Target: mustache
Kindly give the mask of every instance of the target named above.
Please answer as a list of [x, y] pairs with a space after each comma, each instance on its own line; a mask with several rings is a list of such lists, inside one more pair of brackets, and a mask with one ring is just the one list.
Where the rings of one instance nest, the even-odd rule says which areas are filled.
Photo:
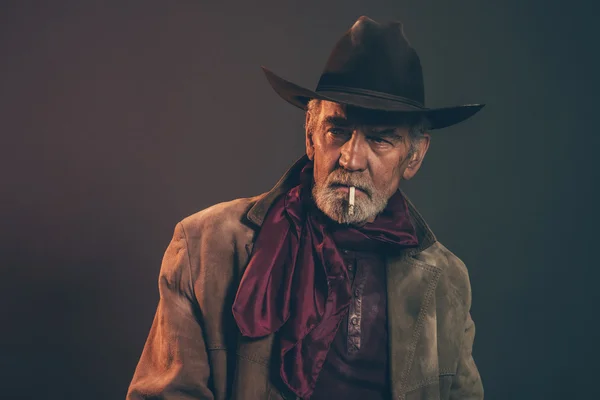
[[355, 174], [344, 172], [346, 171], [338, 170], [331, 173], [327, 179], [326, 184], [328, 187], [333, 188], [337, 186], [353, 186], [363, 191], [370, 197], [373, 191], [372, 184], [366, 177]]

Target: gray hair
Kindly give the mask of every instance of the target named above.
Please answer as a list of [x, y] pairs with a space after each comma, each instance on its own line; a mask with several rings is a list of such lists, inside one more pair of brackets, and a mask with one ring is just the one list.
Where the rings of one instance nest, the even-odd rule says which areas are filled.
[[[409, 159], [417, 150], [417, 144], [424, 138], [424, 134], [428, 129], [429, 124], [426, 118], [420, 115], [415, 121], [407, 121], [409, 128], [409, 138], [410, 142], [408, 155]], [[306, 113], [311, 116], [310, 123], [305, 126], [308, 132], [312, 132], [314, 130], [317, 120], [317, 116], [320, 109], [321, 101], [320, 99], [311, 99], [307, 104]]]
[[307, 103], [306, 112], [307, 116], [310, 115], [310, 123], [305, 125], [306, 130], [311, 133], [314, 131], [315, 125], [317, 120], [318, 112], [320, 109], [321, 103], [321, 99], [312, 99]]
[[409, 159], [417, 150], [417, 145], [424, 137], [425, 132], [428, 130], [428, 122], [425, 117], [420, 117], [418, 121], [414, 123], [409, 126], [409, 137], [410, 143], [408, 155]]

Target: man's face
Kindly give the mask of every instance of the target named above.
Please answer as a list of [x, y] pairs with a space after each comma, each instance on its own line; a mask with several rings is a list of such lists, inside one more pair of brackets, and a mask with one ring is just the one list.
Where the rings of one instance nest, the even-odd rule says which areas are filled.
[[[410, 147], [409, 127], [400, 126], [392, 119], [381, 117], [382, 113], [378, 113], [322, 100], [314, 115], [307, 115], [307, 133], [306, 138], [307, 154], [314, 162], [314, 174], [313, 197], [318, 208], [330, 218], [338, 223], [359, 224], [372, 221], [386, 207], [388, 200], [398, 189], [401, 179], [410, 179], [418, 170], [429, 143], [429, 135], [417, 143], [417, 151], [409, 155]], [[354, 213], [351, 217], [348, 213], [349, 186], [356, 186]]]

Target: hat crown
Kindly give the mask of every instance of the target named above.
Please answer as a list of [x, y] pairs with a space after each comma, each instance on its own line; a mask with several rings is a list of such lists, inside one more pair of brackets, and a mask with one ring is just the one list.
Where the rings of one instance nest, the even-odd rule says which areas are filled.
[[372, 95], [401, 99], [418, 107], [424, 107], [424, 85], [421, 65], [419, 57], [406, 38], [400, 22], [393, 22], [386, 24], [380, 24], [363, 15], [354, 24], [342, 37], [337, 43], [332, 51], [323, 71], [317, 87], [316, 92], [357, 92], [368, 93]]
[[284, 79], [263, 67], [263, 71], [272, 87], [284, 100], [297, 107], [306, 110], [310, 99], [318, 99], [365, 109], [389, 112], [409, 113], [423, 118], [430, 129], [444, 128], [461, 122], [478, 112], [485, 105], [481, 104], [469, 104], [439, 108], [425, 108], [423, 75], [419, 57], [404, 35], [400, 21], [382, 25], [364, 16], [359, 18], [337, 43], [330, 55], [315, 91], [300, 86]]

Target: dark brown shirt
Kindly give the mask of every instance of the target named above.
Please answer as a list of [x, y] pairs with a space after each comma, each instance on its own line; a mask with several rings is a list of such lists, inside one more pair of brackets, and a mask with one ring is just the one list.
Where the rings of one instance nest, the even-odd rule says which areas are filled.
[[383, 256], [372, 252], [362, 252], [343, 250], [342, 253], [352, 280], [352, 300], [347, 314], [340, 325], [318, 378], [311, 400], [328, 400], [339, 398], [346, 400], [361, 399], [390, 399], [388, 364], [387, 308], [385, 266]]

